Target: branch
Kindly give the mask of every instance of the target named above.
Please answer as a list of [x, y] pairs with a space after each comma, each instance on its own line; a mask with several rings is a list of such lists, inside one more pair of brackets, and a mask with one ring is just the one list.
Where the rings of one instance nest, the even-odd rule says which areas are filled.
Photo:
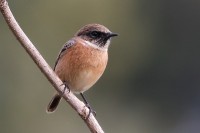
[[[17, 39], [23, 47], [33, 60], [41, 71], [58, 92], [61, 95], [64, 89], [63, 83], [54, 72], [47, 63], [29, 39], [25, 34], [18, 24], [13, 15], [10, 9], [6, 0], [0, 0], [0, 9], [2, 14], [10, 29], [13, 33]], [[85, 104], [78, 99], [74, 94], [70, 92], [70, 93], [66, 91], [66, 92], [63, 96], [63, 97], [80, 116], [85, 122], [92, 133], [104, 133], [104, 132], [93, 115], [92, 112], [90, 115], [88, 119], [86, 119], [88, 114], [89, 114], [89, 110], [85, 105]]]

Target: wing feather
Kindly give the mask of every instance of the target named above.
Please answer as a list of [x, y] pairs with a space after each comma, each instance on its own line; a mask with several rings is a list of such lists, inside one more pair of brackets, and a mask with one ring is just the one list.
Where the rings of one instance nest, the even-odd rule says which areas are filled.
[[57, 65], [59, 60], [63, 55], [64, 52], [67, 52], [68, 49], [75, 44], [75, 40], [73, 39], [70, 40], [64, 44], [64, 45], [60, 51], [55, 63], [53, 70], [55, 71], [55, 69]]

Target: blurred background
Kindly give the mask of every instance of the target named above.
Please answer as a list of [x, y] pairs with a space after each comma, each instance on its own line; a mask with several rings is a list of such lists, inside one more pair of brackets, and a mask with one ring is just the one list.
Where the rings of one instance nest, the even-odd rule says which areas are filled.
[[[109, 61], [108, 66], [103, 76], [93, 88], [85, 94], [90, 103], [97, 113], [97, 119], [106, 133], [200, 133], [200, 37], [200, 0], [155, 0], [151, 1], [147, 0], [103, 0], [99, 1], [95, 0], [60, 0], [56, 1], [50, 0], [20, 0], [14, 1], [8, 0], [9, 4], [17, 20], [25, 32], [35, 45], [49, 64], [53, 67], [56, 58], [60, 49], [65, 42], [72, 37], [77, 30], [84, 25], [90, 23], [99, 23], [104, 25], [114, 32], [119, 33], [120, 36], [113, 38], [111, 46], [109, 50]], [[59, 133], [63, 132], [74, 133], [88, 133], [89, 131], [85, 124], [66, 102], [63, 101], [59, 106], [58, 110], [53, 114], [48, 115], [45, 111], [46, 107], [54, 92], [54, 88], [50, 84], [23, 49], [8, 28], [1, 14], [0, 17], [0, 44], [1, 42], [0, 54], [0, 133]]]

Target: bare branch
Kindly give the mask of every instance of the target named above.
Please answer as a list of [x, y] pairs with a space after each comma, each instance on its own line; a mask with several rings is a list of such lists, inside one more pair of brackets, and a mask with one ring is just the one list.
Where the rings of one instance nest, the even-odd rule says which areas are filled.
[[[9, 8], [8, 4], [6, 0], [0, 0], [0, 9], [3, 16], [9, 27], [17, 39], [24, 48], [26, 51], [37, 65], [41, 71], [46, 77], [58, 92], [59, 93], [61, 94], [64, 89], [64, 86], [61, 85], [63, 84], [62, 82], [50, 67], [29, 39], [25, 34], [18, 24]], [[72, 93], [70, 92], [69, 94], [66, 90], [66, 93], [62, 96], [81, 117], [85, 122], [92, 133], [104, 133], [104, 132], [93, 115], [94, 114], [90, 114], [90, 118], [86, 119], [89, 112], [89, 109], [85, 106], [83, 102], [82, 102]]]

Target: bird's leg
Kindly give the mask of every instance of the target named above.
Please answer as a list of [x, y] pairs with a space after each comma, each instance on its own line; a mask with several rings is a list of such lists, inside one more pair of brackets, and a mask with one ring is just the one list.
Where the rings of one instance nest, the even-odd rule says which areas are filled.
[[70, 93], [70, 88], [68, 86], [66, 81], [64, 81], [62, 85], [61, 83], [61, 86], [64, 85], [64, 89], [63, 89], [61, 97], [62, 96], [65, 94], [66, 89], [68, 89], [68, 93]]
[[91, 113], [95, 116], [96, 116], [96, 112], [92, 109], [90, 105], [87, 101], [83, 94], [84, 93], [80, 93], [81, 96], [87, 108], [88, 106], [89, 110], [89, 113], [87, 117], [85, 118], [88, 119]]

